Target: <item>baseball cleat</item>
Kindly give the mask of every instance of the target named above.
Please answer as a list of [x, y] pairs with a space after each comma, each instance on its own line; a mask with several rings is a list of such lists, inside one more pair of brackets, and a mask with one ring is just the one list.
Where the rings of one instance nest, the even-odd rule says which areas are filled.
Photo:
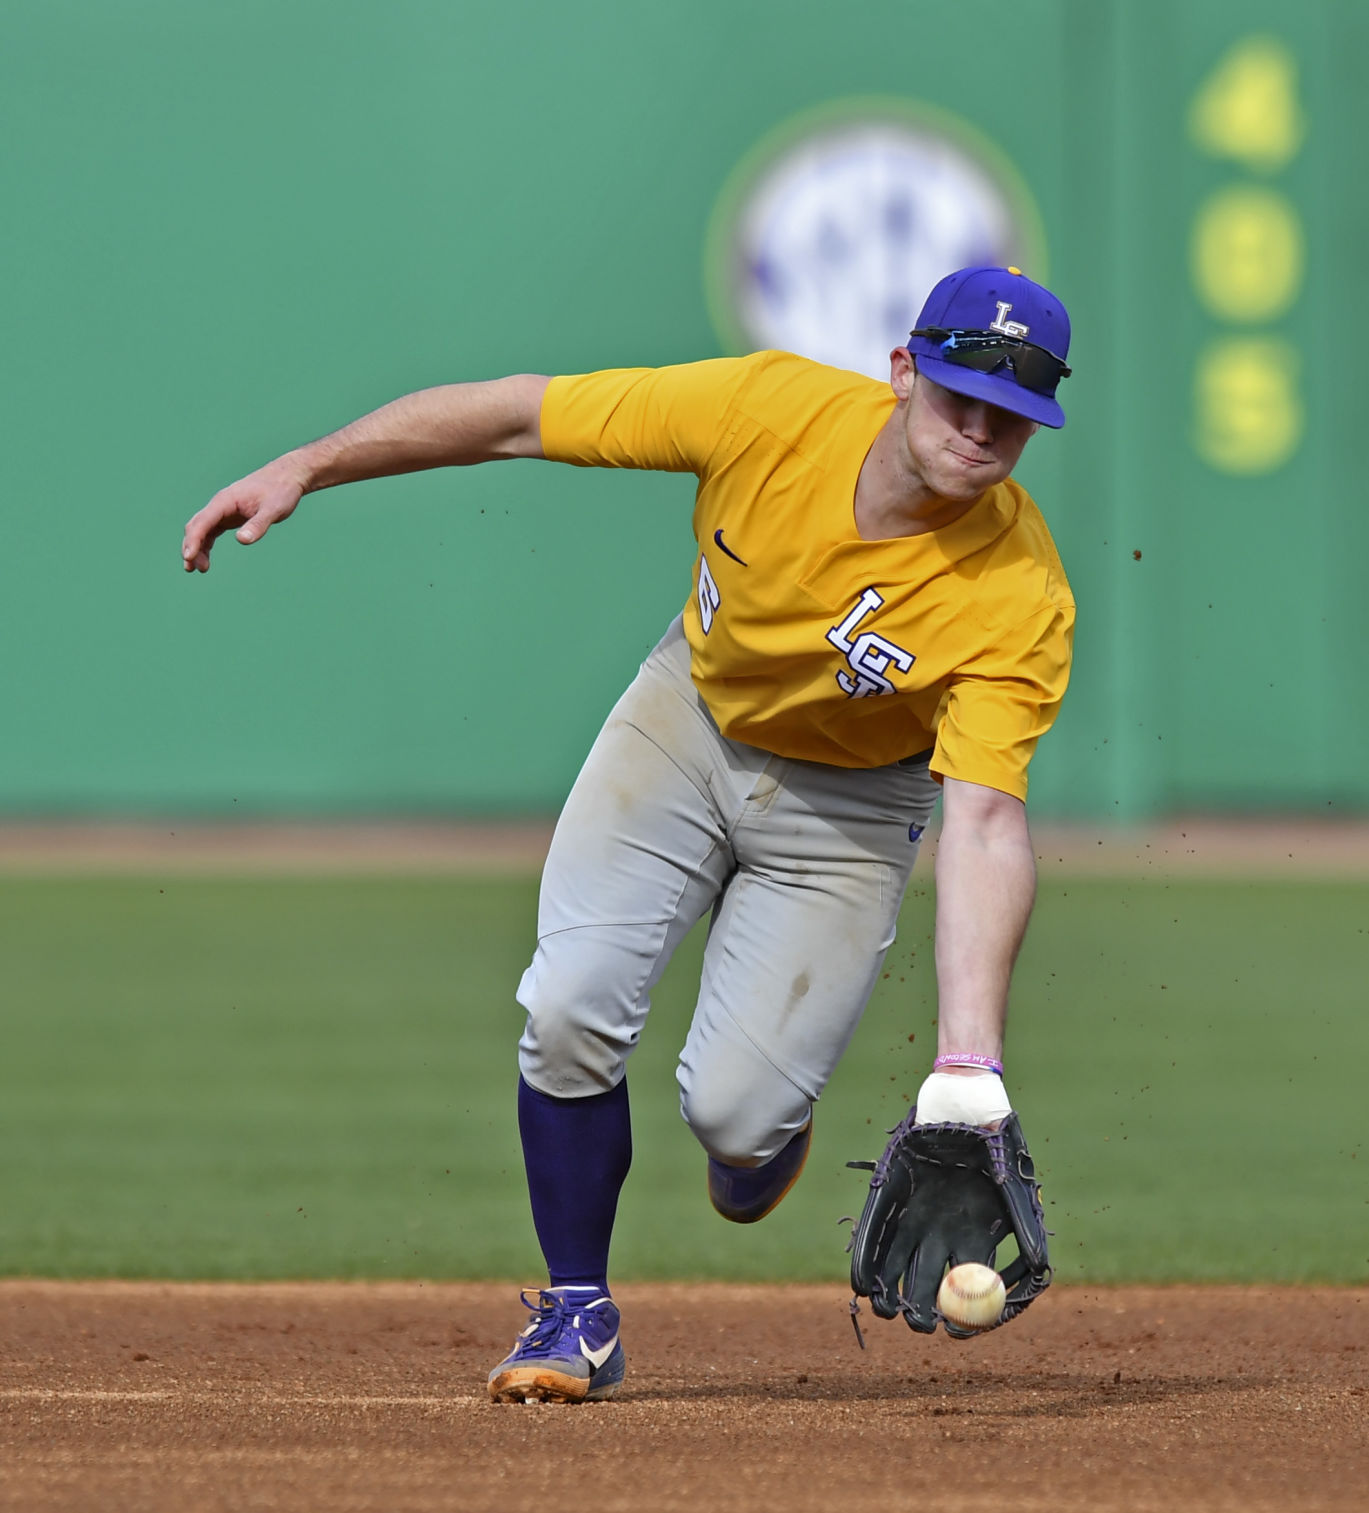
[[604, 1400], [612, 1397], [625, 1378], [625, 1356], [619, 1337], [620, 1312], [608, 1296], [590, 1289], [556, 1288], [519, 1295], [534, 1317], [520, 1334], [511, 1353], [489, 1374], [488, 1389], [493, 1402], [544, 1402], [563, 1403]]
[[811, 1145], [812, 1119], [769, 1161], [758, 1167], [746, 1168], [729, 1165], [710, 1158], [708, 1162], [708, 1187], [709, 1199], [716, 1211], [726, 1219], [738, 1223], [754, 1223], [765, 1217], [782, 1201], [802, 1173]]

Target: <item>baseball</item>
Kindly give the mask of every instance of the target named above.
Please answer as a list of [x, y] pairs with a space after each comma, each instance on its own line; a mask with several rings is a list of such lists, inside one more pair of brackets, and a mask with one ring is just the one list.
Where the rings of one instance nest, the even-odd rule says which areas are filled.
[[952, 1268], [942, 1281], [937, 1297], [937, 1307], [945, 1318], [964, 1329], [986, 1329], [999, 1322], [1005, 1303], [1005, 1287], [1001, 1276], [990, 1267], [979, 1263], [966, 1263]]

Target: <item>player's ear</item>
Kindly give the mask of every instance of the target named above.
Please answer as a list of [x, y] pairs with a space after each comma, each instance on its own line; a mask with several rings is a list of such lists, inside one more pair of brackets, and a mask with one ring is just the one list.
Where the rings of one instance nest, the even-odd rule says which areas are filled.
[[916, 375], [915, 359], [906, 347], [896, 347], [890, 354], [891, 369], [890, 382], [896, 397], [899, 401], [906, 401], [911, 394]]

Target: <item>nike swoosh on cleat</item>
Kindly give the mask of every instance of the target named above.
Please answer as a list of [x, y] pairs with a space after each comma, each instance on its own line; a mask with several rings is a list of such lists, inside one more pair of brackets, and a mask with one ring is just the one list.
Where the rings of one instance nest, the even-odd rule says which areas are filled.
[[715, 542], [720, 549], [727, 555], [741, 565], [745, 566], [750, 565], [742, 559], [723, 542], [723, 528], [715, 529], [714, 538]]
[[603, 1367], [619, 1341], [616, 1333], [606, 1345], [596, 1350], [590, 1348], [582, 1337], [579, 1342], [581, 1352], [594, 1369], [598, 1370]]

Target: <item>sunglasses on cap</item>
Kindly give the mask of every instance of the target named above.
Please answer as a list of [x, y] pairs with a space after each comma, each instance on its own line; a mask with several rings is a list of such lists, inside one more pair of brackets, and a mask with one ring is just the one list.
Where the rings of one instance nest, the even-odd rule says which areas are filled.
[[1052, 396], [1059, 380], [1070, 375], [1071, 369], [1064, 361], [1044, 347], [991, 330], [952, 329], [935, 327], [914, 329], [909, 336], [927, 338], [941, 343], [937, 358], [990, 375], [1006, 364], [1021, 387]]

